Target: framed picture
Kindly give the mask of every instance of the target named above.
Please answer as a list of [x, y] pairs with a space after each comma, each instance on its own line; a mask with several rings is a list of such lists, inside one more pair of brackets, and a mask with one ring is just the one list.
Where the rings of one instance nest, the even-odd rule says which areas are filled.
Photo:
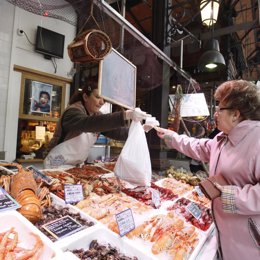
[[33, 81], [32, 82], [32, 90], [31, 103], [30, 108], [31, 112], [43, 113], [47, 113], [48, 114], [51, 112], [52, 96], [53, 85], [44, 83], [43, 82]]
[[98, 83], [99, 95], [103, 97], [107, 101], [112, 103], [117, 104], [128, 109], [134, 109], [136, 105], [136, 66], [133, 64], [122, 55], [113, 48], [112, 51], [100, 62], [99, 69], [99, 76]]

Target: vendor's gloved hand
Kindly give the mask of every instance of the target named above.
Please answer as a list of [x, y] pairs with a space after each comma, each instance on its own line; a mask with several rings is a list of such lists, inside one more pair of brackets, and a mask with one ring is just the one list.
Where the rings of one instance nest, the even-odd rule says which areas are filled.
[[147, 132], [148, 132], [155, 127], [158, 127], [160, 124], [158, 120], [157, 121], [155, 117], [148, 117], [145, 122], [143, 126], [144, 131]]
[[199, 186], [201, 190], [207, 198], [212, 200], [218, 197], [220, 197], [221, 193], [221, 190], [217, 187], [222, 186], [228, 185], [228, 184], [224, 177], [220, 174], [217, 175], [213, 176], [212, 176], [206, 179], [199, 184]]
[[142, 111], [140, 108], [136, 108], [133, 110], [126, 110], [125, 115], [127, 120], [131, 119], [132, 120], [136, 122], [138, 122], [144, 120], [148, 117], [151, 117], [151, 115], [146, 113], [147, 112]]

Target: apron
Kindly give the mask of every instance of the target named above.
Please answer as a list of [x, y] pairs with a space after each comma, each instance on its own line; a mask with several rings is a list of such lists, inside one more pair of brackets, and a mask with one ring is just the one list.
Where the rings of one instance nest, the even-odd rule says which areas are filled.
[[55, 168], [64, 167], [62, 168], [75, 166], [81, 164], [87, 159], [89, 152], [91, 148], [97, 140], [98, 136], [96, 133], [83, 133], [78, 136], [63, 142], [56, 146], [51, 150], [47, 156], [44, 161], [44, 169], [51, 169]]

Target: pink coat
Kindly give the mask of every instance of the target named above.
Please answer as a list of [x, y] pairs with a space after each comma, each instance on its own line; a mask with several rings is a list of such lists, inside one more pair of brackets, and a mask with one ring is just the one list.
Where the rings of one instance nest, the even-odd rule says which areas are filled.
[[166, 137], [165, 141], [167, 145], [194, 159], [209, 162], [209, 168], [210, 176], [221, 173], [225, 178], [234, 191], [233, 212], [227, 212], [223, 210], [223, 206], [221, 198], [215, 199], [212, 204], [212, 208], [219, 237], [219, 241], [223, 255], [224, 260], [240, 260], [248, 259], [253, 260], [260, 259], [260, 121], [255, 121], [245, 120], [238, 124], [227, 136], [222, 133], [218, 134], [214, 139], [196, 139], [174, 133], [170, 139]]

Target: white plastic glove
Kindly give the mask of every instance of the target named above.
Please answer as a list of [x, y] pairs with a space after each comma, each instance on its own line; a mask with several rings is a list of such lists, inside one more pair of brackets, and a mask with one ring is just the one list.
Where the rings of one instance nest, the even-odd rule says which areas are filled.
[[155, 127], [161, 126], [160, 125], [160, 124], [158, 120], [157, 121], [155, 117], [149, 117], [147, 118], [146, 119], [145, 124], [143, 126], [144, 131], [148, 133], [149, 131]]
[[140, 108], [136, 108], [133, 110], [126, 110], [126, 119], [128, 120], [130, 119], [136, 122], [138, 122], [144, 120], [148, 117], [151, 117], [151, 115], [146, 113], [147, 112], [142, 111]]

